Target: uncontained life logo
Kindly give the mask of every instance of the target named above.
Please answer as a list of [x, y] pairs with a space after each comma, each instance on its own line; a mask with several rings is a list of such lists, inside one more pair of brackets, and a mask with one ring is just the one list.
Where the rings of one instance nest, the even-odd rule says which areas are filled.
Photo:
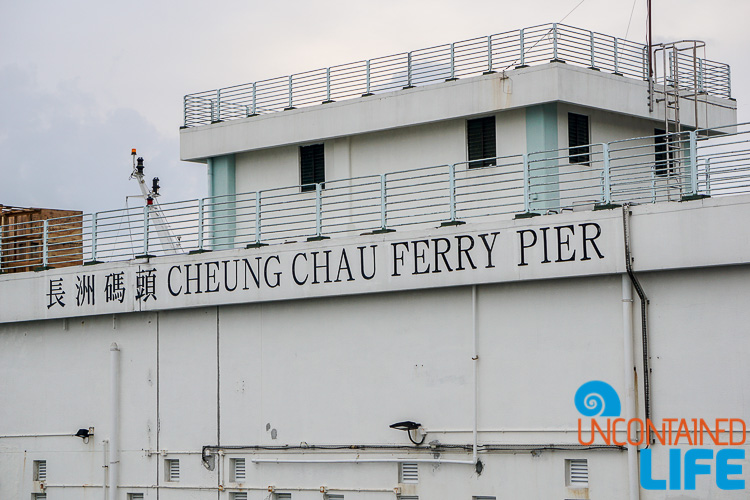
[[[659, 421], [637, 418], [623, 419], [619, 395], [611, 385], [604, 381], [592, 380], [581, 385], [575, 393], [574, 402], [577, 410], [584, 418], [578, 418], [578, 442], [587, 447], [595, 443], [622, 446], [634, 446], [638, 448], [640, 484], [642, 488], [649, 490], [695, 490], [697, 482], [703, 480], [699, 476], [710, 476], [720, 490], [744, 490], [746, 484], [742, 462], [745, 458], [746, 424], [742, 418], [719, 418], [707, 421], [702, 418], [665, 418]], [[668, 471], [665, 477], [654, 476], [654, 446], [662, 446], [666, 453], [657, 455], [667, 461]]]

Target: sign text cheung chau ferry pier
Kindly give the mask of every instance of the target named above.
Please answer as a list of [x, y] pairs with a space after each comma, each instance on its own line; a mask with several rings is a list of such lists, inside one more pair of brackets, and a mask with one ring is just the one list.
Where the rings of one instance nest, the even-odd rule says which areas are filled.
[[206, 167], [211, 191], [204, 199], [158, 203], [158, 182], [144, 184], [146, 163], [134, 157], [134, 173], [148, 202], [144, 207], [39, 220], [2, 220], [0, 239], [0, 498], [296, 500], [571, 498], [645, 499], [746, 498], [749, 472], [746, 433], [750, 303], [750, 126], [737, 124], [727, 65], [706, 59], [701, 41], [660, 44], [652, 47], [560, 24], [548, 24], [355, 63], [184, 96], [181, 157]]

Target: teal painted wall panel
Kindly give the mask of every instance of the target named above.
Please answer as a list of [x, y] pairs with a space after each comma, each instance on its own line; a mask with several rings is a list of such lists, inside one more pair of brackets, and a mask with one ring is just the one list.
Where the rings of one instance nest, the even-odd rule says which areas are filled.
[[559, 208], [559, 181], [558, 160], [550, 159], [558, 156], [558, 120], [557, 103], [547, 103], [539, 105], [526, 107], [526, 150], [529, 156], [530, 174], [530, 192], [531, 200], [530, 207], [532, 211], [542, 211]]
[[235, 198], [236, 192], [235, 155], [227, 155], [208, 159], [209, 196], [211, 200], [210, 212], [211, 216], [211, 249], [218, 250], [233, 248], [236, 234], [236, 202]]

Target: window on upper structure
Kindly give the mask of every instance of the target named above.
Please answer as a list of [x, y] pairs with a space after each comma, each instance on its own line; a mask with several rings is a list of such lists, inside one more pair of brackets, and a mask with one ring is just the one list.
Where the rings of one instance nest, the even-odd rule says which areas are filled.
[[590, 144], [589, 123], [589, 116], [573, 113], [568, 113], [568, 120], [569, 152], [569, 163], [590, 163], [590, 149], [588, 145]]
[[654, 129], [654, 147], [655, 173], [656, 175], [665, 176], [672, 174], [673, 168], [673, 155], [672, 146], [669, 142], [668, 138], [664, 129]]
[[496, 151], [496, 135], [495, 116], [489, 116], [489, 117], [467, 120], [467, 144], [469, 167], [474, 168], [492, 165], [496, 165], [495, 157], [497, 156]]
[[568, 459], [565, 461], [566, 473], [566, 485], [573, 488], [580, 487], [588, 487], [588, 466], [587, 459]]
[[301, 191], [316, 191], [315, 185], [324, 183], [325, 177], [324, 144], [313, 144], [315, 145], [301, 146], [300, 150]]
[[33, 481], [46, 481], [47, 477], [47, 469], [46, 460], [37, 460], [33, 462]]

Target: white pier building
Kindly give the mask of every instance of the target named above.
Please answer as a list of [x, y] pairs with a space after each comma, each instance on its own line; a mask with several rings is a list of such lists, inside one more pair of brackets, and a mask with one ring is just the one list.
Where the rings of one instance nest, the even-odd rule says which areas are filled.
[[[701, 41], [659, 45], [650, 53], [641, 44], [557, 23], [185, 96], [181, 159], [207, 165], [209, 197], [0, 227], [0, 499], [428, 500], [746, 498], [750, 467], [745, 423], [750, 409], [750, 307], [750, 126], [737, 123], [728, 65], [705, 59]], [[592, 380], [611, 388], [603, 410], [581, 392]]]

